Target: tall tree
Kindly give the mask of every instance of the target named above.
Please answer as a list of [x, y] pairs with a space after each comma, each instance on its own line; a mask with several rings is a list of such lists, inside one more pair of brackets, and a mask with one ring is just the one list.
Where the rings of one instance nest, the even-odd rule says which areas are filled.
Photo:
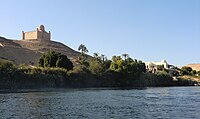
[[85, 45], [81, 44], [78, 48], [79, 51], [81, 51], [82, 55], [88, 52], [88, 50]]
[[81, 56], [78, 58], [80, 63], [84, 65], [88, 65], [88, 62], [86, 60], [86, 54], [88, 51], [88, 50], [85, 45], [81, 44], [78, 48], [79, 51], [81, 51]]
[[100, 60], [99, 54], [97, 53], [93, 53], [94, 60]]
[[129, 56], [129, 55], [125, 53], [121, 55], [123, 56], [121, 57], [125, 57], [124, 58], [125, 61]]
[[96, 53], [93, 53], [94, 58], [98, 58], [98, 55], [100, 54]]
[[106, 60], [106, 56], [102, 54], [101, 56], [101, 60], [104, 62]]

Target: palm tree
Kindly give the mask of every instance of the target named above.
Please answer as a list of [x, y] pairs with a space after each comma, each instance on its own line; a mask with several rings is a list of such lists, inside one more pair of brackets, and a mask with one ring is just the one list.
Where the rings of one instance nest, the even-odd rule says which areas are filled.
[[94, 58], [98, 58], [98, 55], [100, 54], [96, 53], [93, 53]]
[[106, 56], [102, 54], [101, 57], [102, 61], [104, 62], [106, 58]]
[[81, 51], [82, 55], [88, 52], [88, 50], [85, 45], [81, 44], [78, 48], [79, 51]]
[[121, 57], [125, 57], [124, 58], [125, 61], [129, 56], [129, 55], [125, 53], [121, 55], [123, 56]]
[[81, 44], [78, 48], [79, 51], [81, 51], [81, 56], [79, 57], [78, 58], [81, 63], [84, 63], [86, 59], [86, 57], [85, 53], [89, 52], [88, 51], [88, 50], [85, 45]]

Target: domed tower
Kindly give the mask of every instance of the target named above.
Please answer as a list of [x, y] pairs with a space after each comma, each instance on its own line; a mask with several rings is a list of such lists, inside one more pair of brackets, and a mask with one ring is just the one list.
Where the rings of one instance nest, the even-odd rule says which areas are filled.
[[45, 31], [45, 29], [44, 25], [40, 25], [37, 29], [37, 39], [40, 41], [50, 41], [51, 35], [50, 31], [48, 32]]
[[40, 25], [39, 27], [38, 25], [38, 30], [41, 31], [45, 31], [45, 29], [44, 25]]
[[50, 31], [48, 32], [45, 31], [45, 29], [44, 25], [40, 25], [40, 27], [39, 25], [35, 31], [26, 32], [22, 31], [22, 40], [31, 41], [50, 41], [51, 37], [51, 35]]

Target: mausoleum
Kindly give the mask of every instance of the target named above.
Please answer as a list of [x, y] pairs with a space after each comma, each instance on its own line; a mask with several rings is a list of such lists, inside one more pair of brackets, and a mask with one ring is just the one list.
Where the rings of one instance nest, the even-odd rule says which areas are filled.
[[36, 30], [27, 32], [22, 31], [22, 40], [27, 41], [50, 41], [51, 39], [51, 35], [50, 31], [48, 32], [45, 31], [45, 29], [44, 25], [40, 25], [37, 29], [36, 27]]

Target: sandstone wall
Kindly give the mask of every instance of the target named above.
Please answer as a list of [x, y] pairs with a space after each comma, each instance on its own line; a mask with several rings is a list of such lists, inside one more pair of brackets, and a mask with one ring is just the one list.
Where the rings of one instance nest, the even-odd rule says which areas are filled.
[[38, 39], [42, 40], [46, 40], [44, 41], [49, 40], [50, 40], [50, 34], [44, 31], [42, 32], [38, 32], [37, 36], [38, 34]]
[[31, 31], [33, 32], [25, 32], [24, 34], [24, 38], [27, 39], [37, 39], [37, 32], [35, 31]]

